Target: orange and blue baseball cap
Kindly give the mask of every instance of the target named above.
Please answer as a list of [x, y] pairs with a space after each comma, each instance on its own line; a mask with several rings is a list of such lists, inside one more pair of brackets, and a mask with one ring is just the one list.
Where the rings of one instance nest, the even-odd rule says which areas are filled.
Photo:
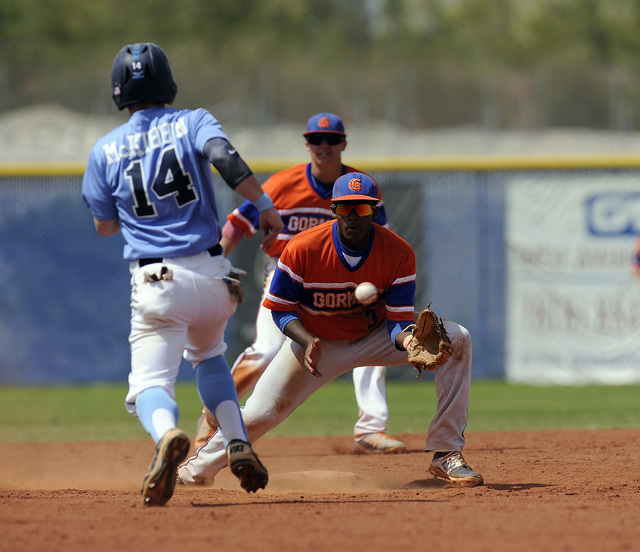
[[324, 112], [313, 116], [307, 121], [306, 130], [303, 134], [303, 136], [307, 136], [308, 134], [323, 133], [331, 133], [346, 136], [344, 126], [342, 120], [336, 115], [332, 113]]
[[374, 179], [367, 175], [362, 173], [352, 172], [341, 176], [335, 181], [332, 192], [332, 203], [348, 201], [358, 201], [367, 202], [372, 201], [377, 203], [380, 199], [379, 188]]

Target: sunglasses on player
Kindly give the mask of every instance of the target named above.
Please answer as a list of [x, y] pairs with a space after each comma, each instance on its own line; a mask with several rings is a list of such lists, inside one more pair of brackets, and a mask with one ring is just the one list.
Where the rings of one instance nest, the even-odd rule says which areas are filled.
[[313, 133], [305, 136], [308, 143], [312, 145], [317, 146], [321, 145], [325, 140], [329, 146], [333, 146], [341, 143], [346, 139], [343, 135], [332, 133]]
[[350, 215], [353, 210], [355, 210], [358, 216], [361, 217], [372, 215], [373, 210], [373, 206], [370, 204], [355, 204], [339, 203], [335, 205], [335, 214], [346, 217]]

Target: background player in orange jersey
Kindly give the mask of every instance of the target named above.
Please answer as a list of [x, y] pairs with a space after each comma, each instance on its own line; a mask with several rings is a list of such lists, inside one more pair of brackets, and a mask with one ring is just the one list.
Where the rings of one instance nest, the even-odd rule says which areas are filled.
[[[341, 156], [347, 145], [344, 124], [336, 114], [320, 112], [309, 119], [304, 133], [306, 149], [310, 153], [311, 161], [274, 174], [262, 186], [272, 199], [285, 225], [274, 244], [266, 252], [270, 258], [266, 266], [263, 293], [257, 315], [255, 340], [235, 361], [232, 372], [239, 398], [251, 392], [260, 376], [282, 345], [284, 336], [274, 323], [270, 311], [261, 305], [272, 279], [279, 256], [289, 240], [300, 232], [331, 219], [331, 190], [336, 179], [347, 172], [356, 172], [354, 168], [342, 164]], [[386, 368], [382, 366], [362, 366], [352, 371], [359, 416], [354, 428], [355, 443], [366, 449], [378, 452], [398, 452], [406, 449], [406, 444], [385, 434], [389, 415], [386, 399]], [[223, 228], [221, 243], [227, 257], [245, 234], [251, 236], [258, 231], [258, 212], [248, 200], [232, 212]], [[214, 418], [205, 410], [199, 422], [195, 445], [198, 449], [212, 436], [217, 426]], [[386, 226], [387, 220], [382, 199], [378, 205], [377, 223]]]
[[[386, 366], [407, 364], [407, 348], [412, 338], [410, 327], [414, 321], [416, 263], [415, 254], [409, 244], [388, 229], [374, 223], [379, 197], [378, 186], [372, 178], [360, 173], [350, 173], [337, 178], [332, 193], [332, 210], [335, 220], [315, 227], [292, 238], [282, 253], [264, 305], [272, 311], [274, 321], [286, 337], [285, 342], [258, 381], [243, 410], [243, 416], [251, 443], [284, 420], [314, 392], [337, 377], [361, 365], [380, 364]], [[444, 326], [452, 341], [453, 353], [446, 363], [434, 370], [438, 409], [427, 430], [425, 450], [434, 452], [428, 471], [436, 476], [464, 486], [483, 485], [483, 478], [467, 464], [460, 451], [464, 448], [471, 377], [471, 341], [468, 331], [458, 324], [444, 320]], [[179, 479], [185, 484], [211, 484], [217, 472], [227, 464], [222, 437], [218, 431], [197, 453], [178, 468]], [[364, 307], [355, 298], [355, 288], [363, 282], [371, 282], [378, 291], [378, 301]]]

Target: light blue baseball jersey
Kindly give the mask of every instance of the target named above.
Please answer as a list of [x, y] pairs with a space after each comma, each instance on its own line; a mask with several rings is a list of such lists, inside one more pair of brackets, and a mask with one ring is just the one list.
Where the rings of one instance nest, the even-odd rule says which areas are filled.
[[82, 184], [82, 196], [96, 218], [100, 220], [119, 219], [125, 243], [123, 256], [127, 260], [154, 257], [169, 258], [196, 254], [218, 243], [220, 231], [210, 162], [203, 153], [205, 144], [213, 138], [227, 138], [218, 121], [206, 109], [180, 110], [169, 107], [154, 107], [133, 113], [129, 121], [98, 140], [92, 148]]

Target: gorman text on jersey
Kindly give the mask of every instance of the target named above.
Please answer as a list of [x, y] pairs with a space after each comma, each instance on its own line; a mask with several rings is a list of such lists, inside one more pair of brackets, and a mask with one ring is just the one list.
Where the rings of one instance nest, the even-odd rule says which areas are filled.
[[320, 309], [353, 309], [358, 303], [354, 291], [342, 292], [321, 292], [317, 291], [313, 293], [313, 307]]

